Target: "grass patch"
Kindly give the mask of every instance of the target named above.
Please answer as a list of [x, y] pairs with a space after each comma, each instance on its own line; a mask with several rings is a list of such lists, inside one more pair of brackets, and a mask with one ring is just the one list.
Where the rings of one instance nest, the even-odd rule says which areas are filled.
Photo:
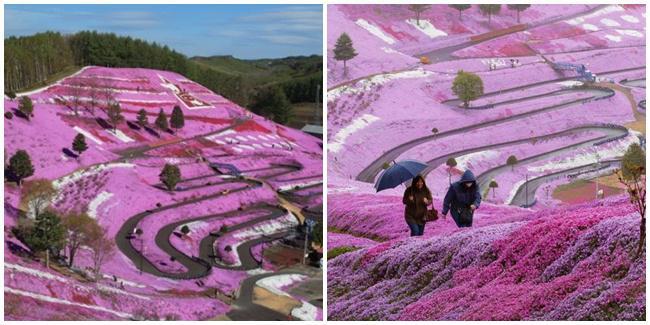
[[332, 249], [327, 252], [327, 260], [329, 260], [341, 255], [358, 250], [359, 248], [360, 247], [350, 246], [342, 246]]

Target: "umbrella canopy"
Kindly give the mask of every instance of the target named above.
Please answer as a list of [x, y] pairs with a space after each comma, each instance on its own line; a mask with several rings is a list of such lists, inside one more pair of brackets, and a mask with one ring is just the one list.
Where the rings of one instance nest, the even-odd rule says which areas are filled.
[[403, 161], [397, 162], [382, 172], [375, 184], [375, 188], [377, 192], [386, 189], [395, 187], [415, 177], [428, 166], [421, 162], [414, 160], [405, 160]]

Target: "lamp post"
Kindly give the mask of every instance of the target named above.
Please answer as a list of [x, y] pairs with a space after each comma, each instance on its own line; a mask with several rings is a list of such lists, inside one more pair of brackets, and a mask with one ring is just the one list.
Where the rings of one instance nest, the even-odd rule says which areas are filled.
[[134, 232], [140, 242], [140, 265], [139, 267], [140, 273], [141, 276], [143, 272], [143, 261], [144, 257], [143, 256], [143, 241], [142, 237], [143, 231], [141, 228], [136, 228], [135, 227]]
[[[596, 179], [595, 184], [596, 182], [596, 199], [600, 198], [599, 197], [599, 175], [600, 161], [600, 157], [597, 151], [595, 151], [596, 165]], [[594, 150], [596, 150], [595, 148]]]

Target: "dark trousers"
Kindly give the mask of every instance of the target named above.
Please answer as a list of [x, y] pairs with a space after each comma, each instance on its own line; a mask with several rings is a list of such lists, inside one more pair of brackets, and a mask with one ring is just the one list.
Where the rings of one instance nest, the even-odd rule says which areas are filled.
[[472, 226], [473, 218], [473, 213], [470, 208], [462, 208], [452, 207], [450, 210], [451, 215], [453, 219], [459, 228], [462, 227], [470, 227]]
[[424, 233], [425, 224], [420, 225], [415, 223], [407, 222], [411, 232], [411, 236], [422, 236]]

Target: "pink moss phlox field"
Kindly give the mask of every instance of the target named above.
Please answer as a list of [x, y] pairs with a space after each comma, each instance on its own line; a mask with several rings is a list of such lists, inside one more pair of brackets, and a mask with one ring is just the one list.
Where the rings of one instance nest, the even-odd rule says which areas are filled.
[[[27, 149], [35, 169], [35, 175], [26, 179], [45, 178], [52, 181], [58, 193], [49, 206], [62, 214], [85, 211], [101, 225], [109, 239], [114, 239], [126, 220], [146, 211], [174, 204], [184, 204], [175, 209], [159, 211], [143, 218], [136, 226], [145, 230], [140, 241], [130, 241], [136, 250], [144, 249], [143, 255], [162, 270], [173, 273], [186, 271], [183, 265], [170, 259], [156, 244], [156, 235], [161, 228], [173, 222], [182, 222], [173, 232], [179, 234], [183, 225], [190, 227], [190, 233], [180, 237], [173, 233], [169, 239], [171, 245], [188, 256], [197, 256], [200, 241], [211, 232], [259, 217], [261, 213], [255, 210], [236, 213], [239, 208], [260, 204], [277, 205], [277, 191], [283, 186], [322, 179], [322, 141], [300, 131], [280, 125], [252, 113], [179, 74], [153, 69], [85, 67], [78, 72], [47, 87], [19, 95], [28, 95], [34, 101], [34, 116], [28, 121], [15, 115], [5, 119], [5, 147], [8, 157], [20, 149]], [[137, 265], [116, 248], [102, 266], [101, 279], [96, 283], [85, 281], [67, 271], [63, 273], [46, 269], [42, 263], [17, 255], [15, 249], [29, 249], [14, 237], [11, 228], [19, 223], [22, 190], [9, 181], [5, 186], [5, 239], [14, 249], [5, 248], [5, 318], [20, 320], [92, 320], [157, 319], [202, 320], [222, 316], [230, 310], [230, 305], [205, 294], [235, 295], [243, 280], [251, 276], [248, 272], [215, 268], [199, 283], [195, 280], [174, 280], [140, 272]], [[209, 166], [210, 162], [229, 163], [244, 171], [269, 167], [273, 164], [285, 164], [301, 168], [277, 177], [267, 172], [251, 172], [251, 177], [268, 178], [263, 186], [234, 191], [248, 185], [218, 174]], [[101, 99], [91, 108], [90, 82], [102, 90], [109, 90], [120, 105], [126, 121], [118, 124], [116, 133], [101, 122], [106, 116], [106, 102]], [[171, 132], [160, 130], [152, 125], [161, 108], [168, 116], [175, 105], [180, 106], [185, 118], [185, 127]], [[161, 168], [167, 163], [179, 166], [182, 180], [174, 191], [167, 191], [160, 181]], [[93, 265], [92, 251], [82, 246], [75, 257], [74, 269], [86, 274]], [[78, 159], [69, 154], [73, 138], [80, 133], [85, 135], [88, 148]], [[139, 109], [144, 109], [151, 127], [148, 131], [134, 126]], [[18, 106], [18, 101], [4, 97], [5, 112], [14, 112]], [[322, 196], [317, 193], [301, 203], [311, 206], [322, 202]], [[259, 261], [267, 244], [255, 246], [253, 253]], [[278, 267], [263, 259], [261, 266], [265, 271], [274, 271]], [[76, 115], [71, 103], [74, 96], [80, 96], [81, 104]], [[187, 93], [197, 100], [193, 103], [182, 100], [178, 93]], [[218, 215], [201, 221], [182, 223], [187, 219]], [[193, 203], [187, 202], [206, 196], [213, 197]], [[261, 236], [259, 232], [252, 231], [247, 238]], [[128, 154], [143, 149], [149, 148], [144, 154]], [[231, 217], [221, 216], [229, 212], [235, 212]]]
[[[405, 239], [342, 255], [330, 262], [329, 302], [331, 319], [472, 320], [554, 320], [558, 319], [593, 320], [612, 320], [639, 319], [645, 311], [644, 300], [644, 258], [632, 259], [639, 239], [633, 230], [638, 228], [639, 218], [623, 197], [609, 199], [605, 204], [591, 203], [536, 212], [534, 221], [510, 223], [460, 231], [450, 236]], [[376, 251], [383, 251], [378, 257]]]

